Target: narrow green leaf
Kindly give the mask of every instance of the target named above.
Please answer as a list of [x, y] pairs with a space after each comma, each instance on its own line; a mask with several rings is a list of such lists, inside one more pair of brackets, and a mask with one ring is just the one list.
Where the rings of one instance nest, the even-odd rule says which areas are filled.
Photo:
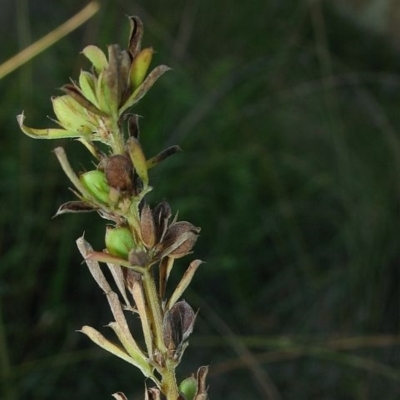
[[145, 366], [143, 371], [143, 365], [137, 363], [137, 360], [133, 358], [123, 349], [119, 346], [113, 343], [107, 339], [99, 332], [95, 329], [89, 326], [83, 326], [80, 331], [86, 335], [96, 344], [100, 347], [104, 349], [114, 355], [142, 370], [143, 373], [148, 377], [152, 378], [154, 376], [150, 370], [150, 366], [147, 370]]
[[81, 71], [79, 78], [79, 85], [81, 89], [83, 95], [93, 104], [97, 107], [98, 107], [97, 99], [96, 98], [96, 89], [95, 91], [97, 78], [92, 74], [86, 71]]
[[98, 75], [102, 71], [107, 67], [108, 63], [107, 59], [103, 51], [98, 47], [93, 45], [88, 45], [90, 46], [85, 47], [82, 52], [89, 60], [92, 64], [94, 67]]
[[50, 128], [38, 129], [29, 127], [23, 124], [25, 117], [23, 113], [22, 113], [16, 117], [21, 130], [28, 136], [37, 139], [54, 139], [75, 138], [79, 138], [85, 136], [83, 133], [78, 132], [64, 129], [60, 128]]

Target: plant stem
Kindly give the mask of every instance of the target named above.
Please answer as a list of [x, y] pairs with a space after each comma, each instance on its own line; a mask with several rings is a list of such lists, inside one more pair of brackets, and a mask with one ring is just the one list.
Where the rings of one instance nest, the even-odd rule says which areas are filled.
[[177, 400], [179, 396], [176, 379], [175, 372], [175, 365], [171, 365], [167, 359], [167, 363], [165, 368], [162, 374], [162, 380], [161, 389], [167, 400]]
[[166, 360], [166, 365], [158, 370], [162, 377], [161, 391], [165, 395], [167, 400], [176, 400], [179, 396], [175, 374], [175, 364], [170, 362], [167, 356], [167, 350], [163, 338], [163, 322], [161, 305], [154, 279], [152, 272], [147, 268], [143, 274], [143, 284], [146, 297], [150, 311], [150, 318], [156, 347], [160, 352], [164, 360]]
[[156, 287], [153, 276], [150, 270], [146, 268], [143, 274], [143, 284], [146, 298], [150, 310], [150, 314], [151, 322], [153, 328], [153, 332], [155, 339], [155, 344], [157, 348], [161, 353], [165, 353], [166, 351], [165, 345], [163, 340], [162, 327], [162, 316], [160, 300], [157, 293]]

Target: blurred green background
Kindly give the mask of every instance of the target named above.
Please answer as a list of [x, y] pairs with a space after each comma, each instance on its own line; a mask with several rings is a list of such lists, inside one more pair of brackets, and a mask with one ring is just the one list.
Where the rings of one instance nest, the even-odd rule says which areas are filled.
[[[253, 0], [244, 3], [225, 0], [159, 1], [101, 0], [101, 11], [83, 26], [1, 81], [0, 138], [0, 399], [109, 399], [114, 392], [123, 390], [130, 400], [143, 398], [143, 380], [139, 372], [102, 351], [76, 330], [86, 323], [100, 329], [112, 319], [104, 296], [90, 277], [74, 244], [81, 233], [99, 250], [103, 247], [104, 221], [94, 215], [69, 215], [51, 219], [60, 204], [74, 197], [51, 149], [63, 144], [77, 170], [88, 153], [76, 142], [33, 141], [19, 131], [15, 116], [25, 109], [28, 126], [49, 127], [52, 114], [50, 96], [60, 94], [57, 89], [88, 66], [79, 53], [87, 44], [125, 43], [129, 28], [125, 15], [139, 15], [145, 23], [144, 44], [155, 47], [154, 65], [165, 63], [172, 67], [134, 110], [141, 118], [142, 144], [149, 157], [169, 145], [178, 144], [185, 150], [153, 171], [151, 202], [167, 199], [182, 218], [203, 228], [193, 256], [208, 261], [200, 269], [186, 298], [200, 313], [179, 373], [182, 379], [201, 365], [210, 364], [210, 394], [212, 399], [327, 399], [400, 399], [399, 272], [400, 126], [400, 38], [390, 26], [389, 15], [395, 15], [395, 1], [377, 32], [371, 13], [371, 26], [359, 20], [361, 8], [342, 13], [329, 2]], [[2, 62], [64, 22], [83, 7], [82, 1], [2, 0], [0, 16], [0, 57]], [[173, 271], [176, 282], [191, 258], [181, 260]]]

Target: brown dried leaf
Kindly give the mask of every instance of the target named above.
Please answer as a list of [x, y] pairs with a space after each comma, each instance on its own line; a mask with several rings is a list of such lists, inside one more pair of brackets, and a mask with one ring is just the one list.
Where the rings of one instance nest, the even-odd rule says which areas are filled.
[[207, 392], [208, 388], [206, 384], [206, 378], [208, 373], [209, 367], [207, 366], [203, 366], [198, 369], [197, 374], [197, 383], [198, 381], [197, 387], [197, 391], [195, 396], [193, 400], [207, 400], [208, 396]]
[[121, 266], [115, 264], [107, 263], [107, 265], [110, 271], [119, 290], [125, 302], [125, 304], [128, 309], [132, 309], [132, 305], [130, 303], [127, 296], [126, 291], [123, 272]]
[[145, 341], [148, 354], [151, 355], [153, 354], [153, 337], [147, 312], [147, 308], [146, 303], [144, 296], [142, 284], [142, 276], [129, 268], [126, 272], [125, 281], [126, 279], [126, 285], [133, 298], [136, 305], [142, 326], [143, 333]]
[[141, 46], [141, 42], [143, 34], [143, 24], [139, 17], [135, 16], [131, 16], [130, 18], [129, 16], [131, 28], [129, 38], [128, 47], [128, 51], [132, 59], [140, 52]]
[[181, 146], [174, 145], [174, 146], [169, 147], [161, 152], [155, 156], [147, 160], [147, 165], [148, 169], [149, 169], [157, 165], [172, 155], [182, 151], [183, 150], [179, 147]]
[[136, 350], [137, 352], [141, 352], [140, 348], [136, 343], [132, 336], [130, 331], [124, 314], [121, 305], [120, 301], [116, 293], [111, 291], [107, 294], [107, 298], [113, 315], [115, 320], [118, 325], [121, 332], [124, 336], [126, 341], [128, 341], [130, 346]]
[[73, 213], [90, 212], [95, 211], [98, 209], [97, 208], [85, 201], [70, 201], [61, 205], [54, 216], [52, 217], [54, 218], [60, 215], [68, 213]]
[[93, 253], [93, 249], [89, 243], [82, 237], [77, 239], [76, 243], [79, 250], [84, 258], [87, 265], [91, 274], [97, 283], [100, 287], [106, 294], [111, 291], [111, 288], [102, 272], [98, 262], [94, 260], [89, 260], [88, 257], [89, 254]]
[[146, 392], [147, 397], [144, 399], [153, 400], [161, 400], [161, 393], [159, 389], [155, 388], [148, 388]]

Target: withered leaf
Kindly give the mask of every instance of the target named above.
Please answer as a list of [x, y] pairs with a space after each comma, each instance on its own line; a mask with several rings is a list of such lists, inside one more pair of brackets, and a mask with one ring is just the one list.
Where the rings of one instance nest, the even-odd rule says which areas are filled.
[[198, 369], [197, 374], [197, 391], [195, 396], [193, 400], [207, 400], [208, 398], [206, 380], [209, 368], [208, 366], [203, 366]]
[[179, 147], [181, 146], [174, 145], [169, 147], [161, 152], [155, 156], [147, 160], [147, 166], [149, 169], [157, 165], [172, 155], [183, 150]]
[[130, 18], [129, 16], [131, 28], [129, 39], [128, 47], [128, 51], [130, 55], [132, 60], [140, 51], [141, 47], [141, 42], [143, 34], [143, 24], [139, 17], [135, 16], [131, 16]]
[[85, 201], [70, 201], [61, 205], [54, 216], [52, 217], [54, 218], [60, 215], [68, 213], [93, 212], [92, 211], [97, 211], [97, 208]]

